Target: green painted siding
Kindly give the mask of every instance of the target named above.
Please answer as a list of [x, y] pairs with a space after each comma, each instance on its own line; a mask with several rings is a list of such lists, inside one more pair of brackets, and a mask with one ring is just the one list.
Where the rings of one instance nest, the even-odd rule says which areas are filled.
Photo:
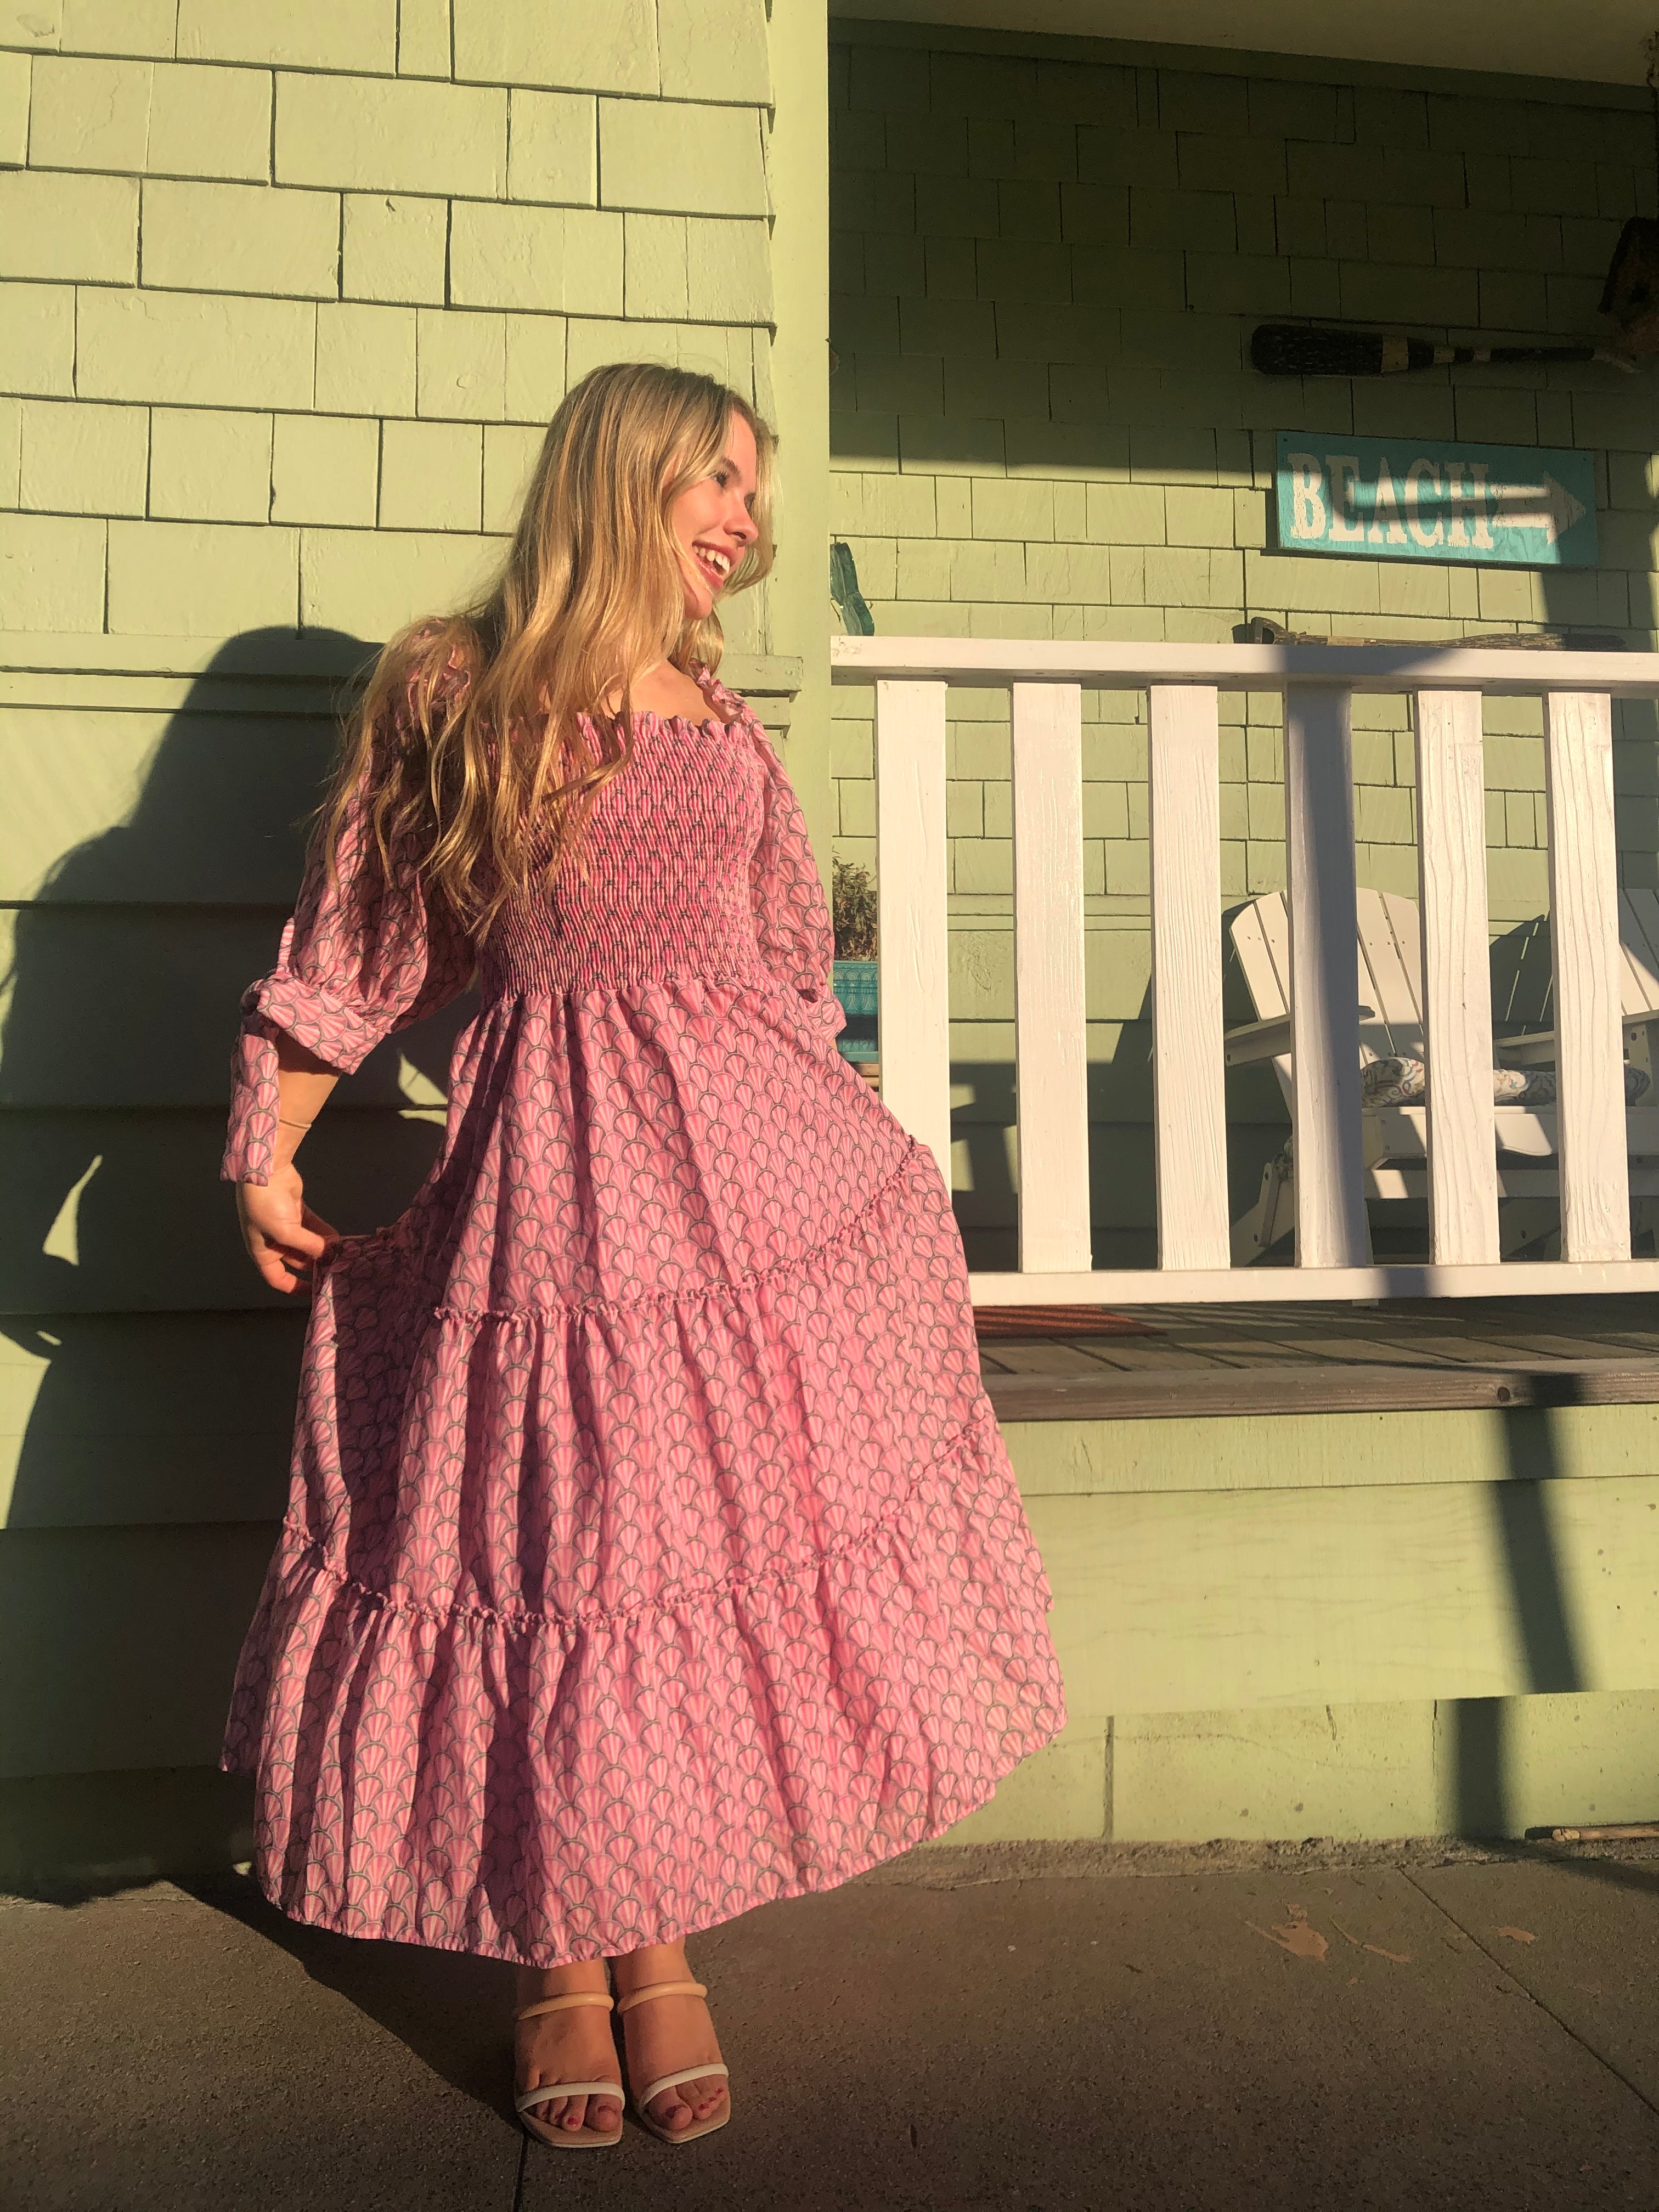
[[[1171, 51], [838, 21], [831, 89], [834, 526], [852, 548], [878, 633], [1213, 641], [1255, 615], [1318, 634], [1427, 639], [1576, 623], [1648, 645], [1655, 629], [1656, 423], [1648, 386], [1609, 368], [1468, 370], [1388, 380], [1269, 382], [1245, 366], [1249, 329], [1283, 314], [1385, 322], [1481, 343], [1593, 333], [1601, 276], [1625, 217], [1655, 210], [1651, 122], [1636, 94], [1297, 62], [1270, 65]], [[1273, 436], [1285, 429], [1588, 447], [1595, 455], [1602, 566], [1595, 572], [1490, 570], [1278, 555], [1268, 544]], [[1151, 1261], [1145, 709], [1130, 696], [1085, 692], [1085, 830], [1097, 1264]], [[951, 698], [949, 784], [957, 1199], [976, 1261], [1012, 1265], [1012, 830], [1006, 702], [962, 689]], [[1540, 721], [1532, 702], [1486, 707], [1490, 903], [1495, 936], [1547, 907]], [[1223, 695], [1223, 896], [1238, 902], [1285, 884], [1278, 702]], [[1414, 773], [1405, 702], [1370, 698], [1355, 707], [1356, 821], [1361, 883], [1416, 896]], [[1620, 714], [1620, 838], [1626, 881], [1659, 883], [1659, 747], [1646, 706]], [[839, 852], [873, 863], [872, 730], [868, 692], [841, 690], [833, 738]], [[1286, 1127], [1275, 1082], [1257, 1070], [1231, 1088], [1235, 1214], [1245, 1210]]]
[[1010, 1423], [1005, 1432], [1052, 1582], [1070, 1718], [1063, 1738], [1022, 1767], [953, 1840], [1097, 1838], [1117, 1841], [1522, 1833], [1533, 1826], [1653, 1819], [1659, 1770], [1659, 1412], [1632, 1407], [1209, 1420]]
[[[1, 32], [12, 167], [0, 173], [0, 629], [221, 637], [259, 626], [333, 627], [370, 640], [483, 580], [513, 511], [540, 431], [568, 384], [599, 362], [644, 356], [708, 369], [772, 410], [773, 290], [767, 168], [771, 77], [761, 0], [595, 8], [582, 24], [494, 0], [260, 10], [202, 3], [152, 9], [49, 6], [11, 13]], [[740, 617], [739, 648], [769, 641], [769, 611], [757, 602]]]

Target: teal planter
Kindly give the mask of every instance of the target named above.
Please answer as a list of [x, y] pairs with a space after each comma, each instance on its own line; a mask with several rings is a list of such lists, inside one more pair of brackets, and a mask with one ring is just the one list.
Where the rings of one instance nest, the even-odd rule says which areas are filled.
[[846, 1024], [837, 1041], [842, 1056], [854, 1061], [872, 1061], [878, 1057], [878, 971], [876, 961], [837, 960], [834, 963], [832, 988], [846, 1015]]

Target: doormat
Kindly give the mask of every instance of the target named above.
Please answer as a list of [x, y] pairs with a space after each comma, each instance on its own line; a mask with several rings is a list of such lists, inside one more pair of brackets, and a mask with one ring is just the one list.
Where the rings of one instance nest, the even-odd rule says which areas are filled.
[[1097, 1305], [1061, 1305], [978, 1306], [975, 1310], [975, 1329], [980, 1340], [1036, 1337], [1097, 1335], [1162, 1335], [1165, 1331], [1131, 1316]]

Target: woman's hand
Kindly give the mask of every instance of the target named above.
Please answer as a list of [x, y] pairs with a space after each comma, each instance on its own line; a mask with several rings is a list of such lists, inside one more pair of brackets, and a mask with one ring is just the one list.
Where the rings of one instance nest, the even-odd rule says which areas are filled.
[[267, 1185], [242, 1182], [237, 1186], [238, 1211], [246, 1247], [262, 1278], [272, 1287], [287, 1294], [310, 1279], [313, 1264], [331, 1243], [338, 1240], [339, 1232], [304, 1202], [301, 1177], [295, 1165], [275, 1166]]

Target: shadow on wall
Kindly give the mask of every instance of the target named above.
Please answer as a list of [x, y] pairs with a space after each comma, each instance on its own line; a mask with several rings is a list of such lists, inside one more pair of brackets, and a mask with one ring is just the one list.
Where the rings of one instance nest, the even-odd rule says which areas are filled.
[[[1525, 1669], [1528, 1695], [1572, 1692], [1585, 1689], [1584, 1674], [1549, 1515], [1553, 1494], [1565, 1478], [1552, 1423], [1513, 1407], [1502, 1413], [1510, 1479], [1488, 1486], [1494, 1528], [1507, 1571], [1515, 1630]], [[1521, 1826], [1511, 1732], [1513, 1701], [1503, 1698], [1456, 1700], [1452, 1706], [1451, 1780], [1457, 1833], [1483, 1838], [1513, 1837]]]
[[[239, 994], [273, 962], [334, 741], [337, 679], [372, 659], [375, 647], [339, 634], [271, 631], [230, 640], [192, 684], [140, 769], [138, 793], [124, 818], [61, 854], [19, 913], [0, 1053], [0, 1321], [21, 1408], [0, 1550], [0, 1764], [13, 1852], [62, 1863], [46, 1831], [94, 1827], [99, 1777], [127, 1771], [131, 1826], [234, 1822], [243, 1801], [233, 1785], [204, 1793], [234, 1661], [283, 1505], [303, 1315], [260, 1284], [241, 1251], [230, 1191], [216, 1180]], [[370, 1227], [401, 1211], [436, 1154], [440, 1127], [387, 1109], [441, 1096], [462, 1006], [376, 1053], [309, 1144], [307, 1194], [343, 1229]], [[120, 751], [138, 717], [88, 708], [67, 732], [61, 757], [27, 764], [49, 796], [40, 813], [96, 811], [86, 785], [123, 786]], [[143, 1837], [108, 1833], [101, 1856], [149, 1874]], [[160, 1769], [195, 1770], [184, 1790], [140, 1787]]]

